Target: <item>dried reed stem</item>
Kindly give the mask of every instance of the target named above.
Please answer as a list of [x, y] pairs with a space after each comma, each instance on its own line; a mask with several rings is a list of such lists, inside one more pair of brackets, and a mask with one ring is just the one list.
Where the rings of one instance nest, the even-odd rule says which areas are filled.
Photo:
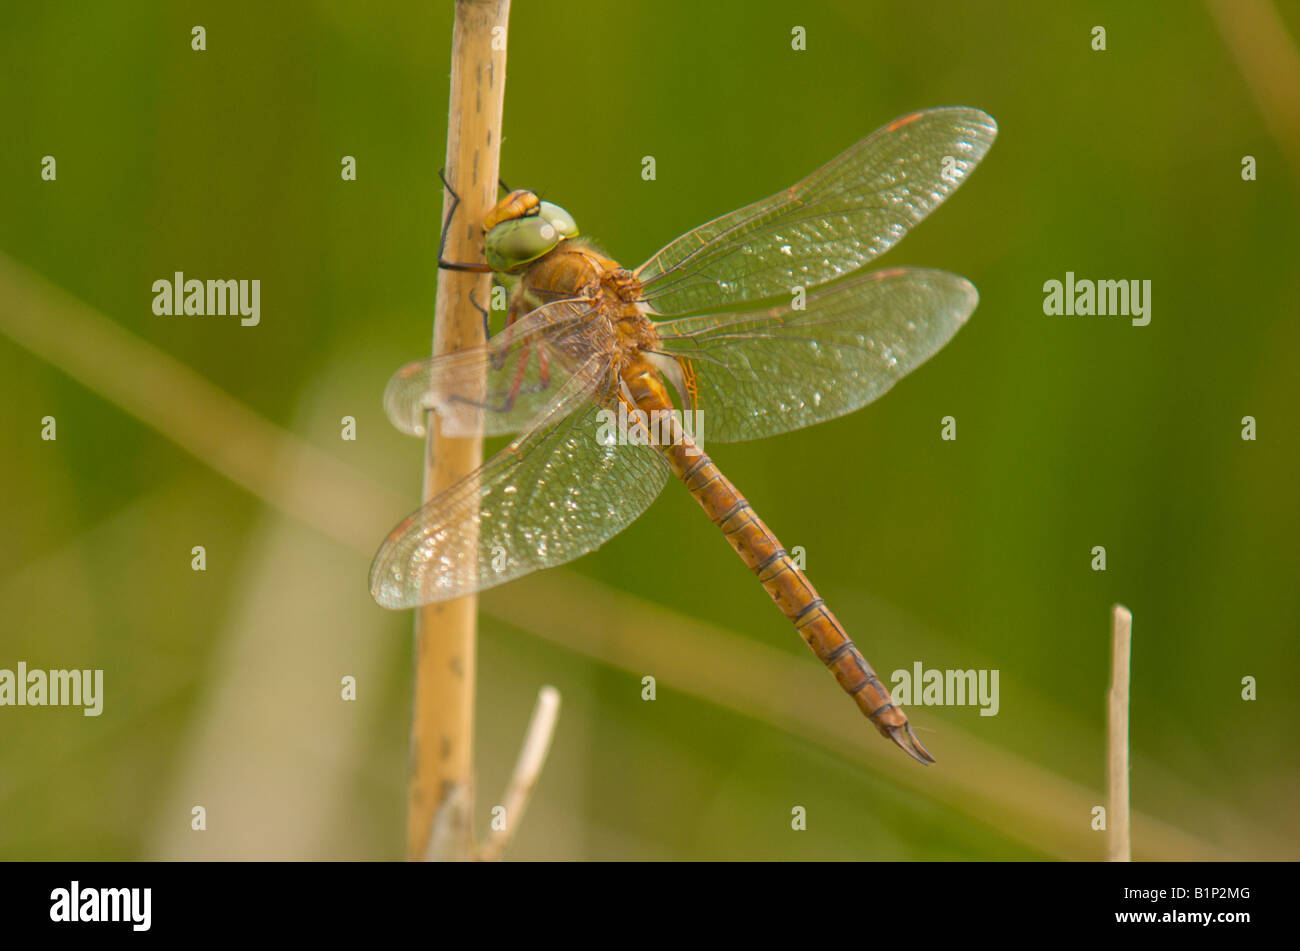
[[1113, 607], [1112, 626], [1113, 641], [1112, 678], [1108, 698], [1108, 756], [1107, 861], [1131, 861], [1130, 834], [1129, 769], [1129, 698], [1132, 614], [1124, 607], [1118, 604]]
[[551, 686], [545, 686], [540, 690], [530, 721], [528, 730], [504, 797], [504, 826], [492, 830], [480, 853], [482, 860], [499, 860], [517, 831], [547, 756], [557, 722], [561, 699], [559, 691]]
[[[422, 607], [416, 613], [416, 661], [408, 819], [408, 858], [466, 859], [472, 856], [473, 711], [476, 664], [476, 598], [472, 596]], [[459, 198], [442, 253], [448, 261], [482, 262], [482, 221], [496, 199], [503, 108], [509, 0], [457, 0], [453, 33], [450, 98], [445, 174]], [[482, 343], [482, 320], [469, 295], [486, 306], [490, 289], [489, 275], [441, 269], [438, 280], [433, 347], [436, 356]], [[423, 499], [427, 500], [474, 471], [481, 461], [481, 438], [443, 438], [432, 419], [426, 446]], [[444, 193], [444, 222], [453, 209], [451, 195]], [[450, 802], [451, 812], [438, 816]]]

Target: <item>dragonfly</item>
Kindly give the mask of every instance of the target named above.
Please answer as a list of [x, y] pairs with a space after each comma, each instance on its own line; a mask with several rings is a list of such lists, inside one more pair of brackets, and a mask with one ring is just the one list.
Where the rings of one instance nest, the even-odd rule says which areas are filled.
[[794, 186], [708, 222], [675, 239], [635, 270], [627, 270], [583, 238], [569, 212], [525, 189], [507, 193], [484, 220], [484, 261], [439, 266], [492, 272], [509, 293], [504, 328], [481, 345], [408, 364], [392, 377], [383, 396], [387, 415], [403, 432], [423, 436], [432, 413], [443, 435], [513, 435], [509, 445], [398, 524], [379, 548], [370, 572], [371, 595], [383, 607], [397, 610], [467, 595], [588, 554], [628, 526], [648, 508], [671, 476], [682, 482], [806, 643], [877, 730], [922, 764], [935, 761], [874, 670], [777, 537], [703, 449], [704, 437], [721, 444], [770, 437], [844, 415], [872, 402], [941, 348], [967, 320], [979, 301], [975, 286], [958, 275], [927, 268], [862, 269], [896, 243], [961, 184], [990, 148], [998, 129], [992, 117], [971, 107], [943, 107], [906, 114], [875, 131]]

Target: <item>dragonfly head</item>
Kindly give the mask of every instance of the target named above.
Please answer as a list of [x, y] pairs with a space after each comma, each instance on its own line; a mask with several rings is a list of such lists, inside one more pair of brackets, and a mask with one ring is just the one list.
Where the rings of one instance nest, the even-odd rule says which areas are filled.
[[507, 195], [494, 207], [485, 220], [485, 257], [488, 264], [497, 272], [517, 272], [550, 252], [563, 241], [577, 236], [579, 232], [573, 217], [560, 206], [540, 200], [533, 192], [517, 190]]

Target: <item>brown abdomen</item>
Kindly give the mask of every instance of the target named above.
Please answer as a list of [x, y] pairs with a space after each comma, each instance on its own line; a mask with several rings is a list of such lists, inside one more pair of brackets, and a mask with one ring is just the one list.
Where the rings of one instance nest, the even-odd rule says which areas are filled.
[[[756, 575], [770, 597], [795, 626], [801, 637], [880, 732], [922, 763], [935, 761], [916, 737], [902, 710], [894, 704], [888, 691], [807, 578], [794, 563], [770, 529], [758, 517], [743, 496], [680, 426], [674, 426], [674, 444], [660, 447], [673, 469], [740, 557]], [[659, 374], [642, 360], [627, 369], [623, 377], [638, 407], [648, 413], [672, 409]]]

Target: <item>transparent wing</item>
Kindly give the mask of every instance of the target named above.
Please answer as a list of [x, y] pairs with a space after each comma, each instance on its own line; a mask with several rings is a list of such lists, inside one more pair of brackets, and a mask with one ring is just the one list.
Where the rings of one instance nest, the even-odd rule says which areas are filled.
[[949, 107], [911, 113], [881, 128], [793, 187], [698, 227], [669, 244], [638, 269], [645, 301], [659, 314], [679, 314], [791, 294], [794, 286], [811, 287], [854, 271], [894, 245], [961, 184], [990, 148], [998, 129], [993, 118], [973, 108]]
[[500, 584], [538, 569], [562, 564], [593, 550], [627, 526], [649, 506], [661, 490], [670, 471], [657, 449], [617, 441], [599, 413], [603, 410], [617, 411], [619, 382], [606, 358], [595, 358], [571, 377], [543, 417], [473, 474], [446, 490], [397, 526], [382, 545], [371, 567], [370, 586], [373, 599], [386, 608], [404, 608], [449, 599]]
[[588, 299], [570, 299], [537, 308], [481, 346], [411, 363], [398, 370], [388, 383], [384, 397], [385, 412], [397, 428], [411, 435], [424, 435], [428, 411], [439, 414], [443, 435], [499, 435], [518, 432], [555, 400], [565, 383], [596, 354], [613, 344], [608, 321], [601, 317]]
[[657, 352], [676, 359], [689, 387], [692, 379], [703, 420], [702, 441], [732, 442], [760, 438], [797, 429], [851, 412], [874, 400], [942, 347], [964, 323], [979, 302], [975, 286], [957, 275], [930, 269], [896, 269], [857, 275], [808, 295], [804, 311], [786, 305], [761, 312], [698, 316], [657, 323], [660, 340]]

